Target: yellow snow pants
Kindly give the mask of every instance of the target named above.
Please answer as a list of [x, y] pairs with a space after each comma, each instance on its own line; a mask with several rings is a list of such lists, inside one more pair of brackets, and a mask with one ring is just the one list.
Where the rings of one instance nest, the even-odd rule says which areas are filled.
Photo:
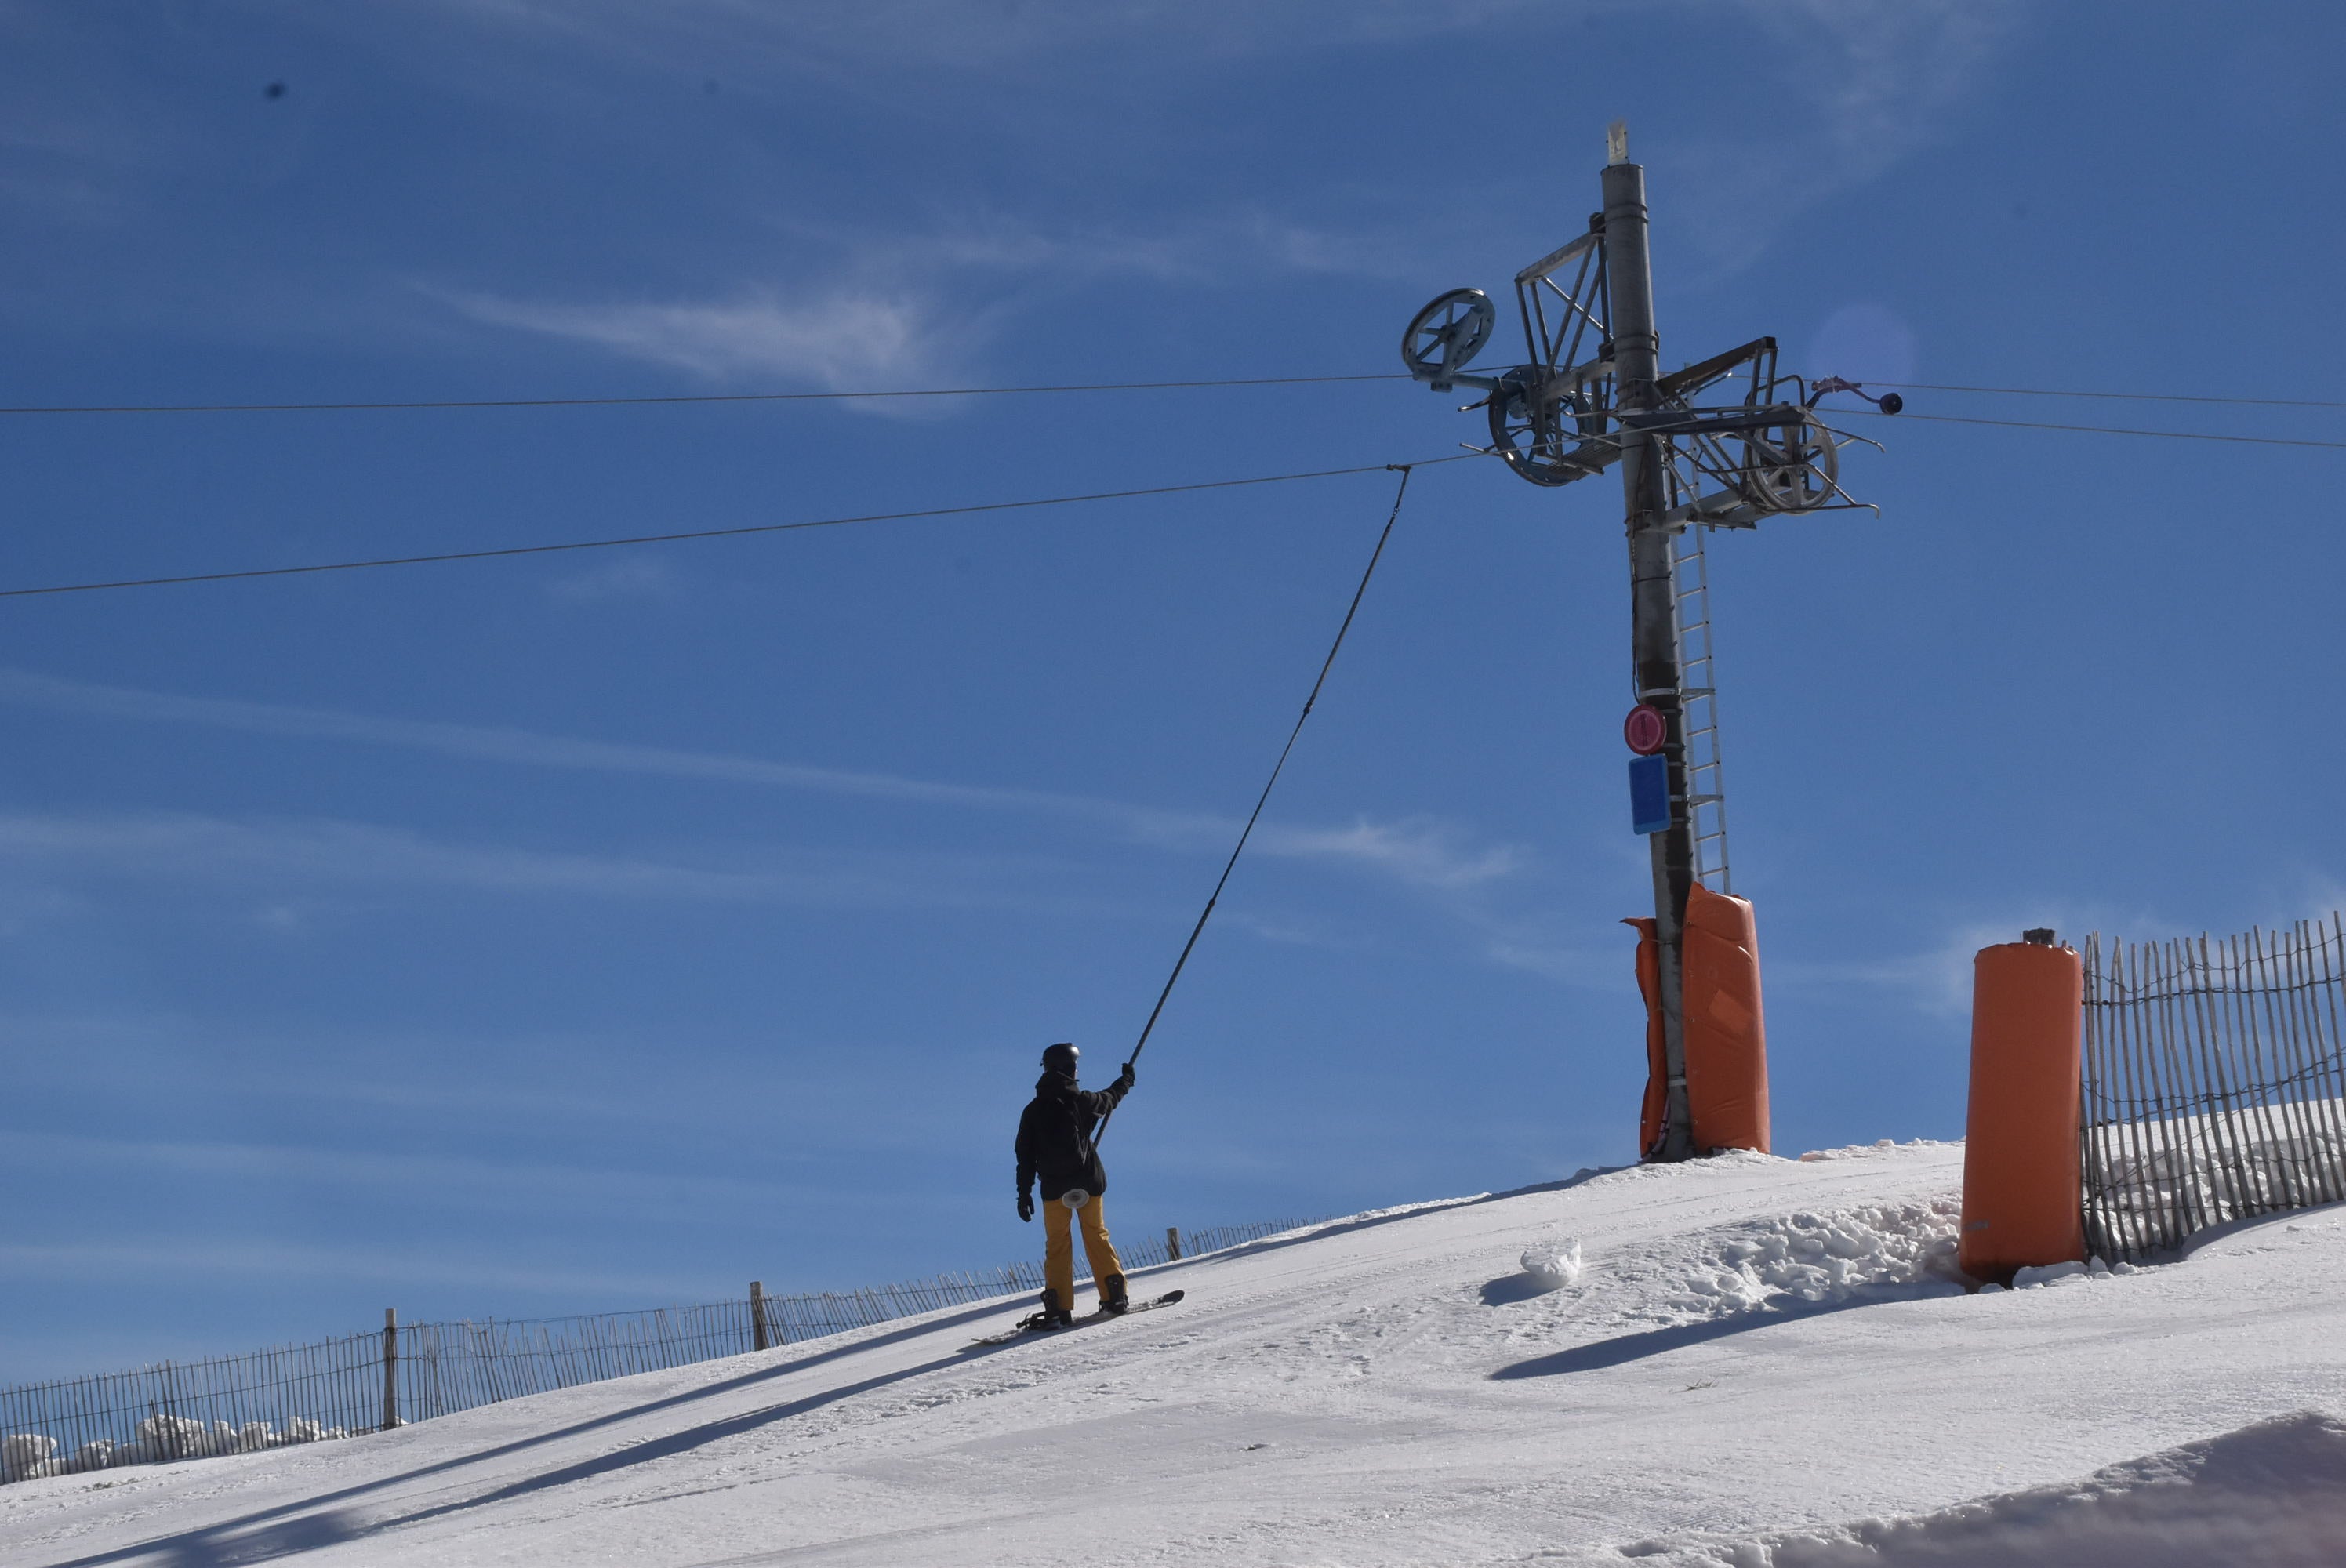
[[1072, 1211], [1056, 1196], [1046, 1200], [1046, 1281], [1060, 1308], [1072, 1311], [1074, 1299], [1073, 1221], [1080, 1217], [1085, 1250], [1096, 1288], [1105, 1295], [1112, 1292], [1111, 1281], [1122, 1283], [1121, 1265], [1105, 1224], [1102, 1197], [1091, 1196], [1079, 1210]]

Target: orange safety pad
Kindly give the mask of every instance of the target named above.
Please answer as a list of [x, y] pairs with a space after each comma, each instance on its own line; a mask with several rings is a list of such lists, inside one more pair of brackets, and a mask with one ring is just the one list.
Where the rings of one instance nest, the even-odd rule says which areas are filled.
[[1637, 928], [1640, 934], [1635, 960], [1637, 983], [1647, 1008], [1647, 1047], [1648, 1073], [1641, 1110], [1638, 1149], [1641, 1159], [1654, 1148], [1661, 1135], [1666, 1106], [1667, 1077], [1664, 1031], [1659, 998], [1658, 921], [1651, 917], [1625, 919], [1622, 923]]
[[1764, 1020], [1753, 909], [1749, 901], [1714, 892], [1697, 882], [1688, 891], [1682, 947], [1685, 1055], [1694, 1145], [1701, 1152], [1728, 1147], [1770, 1152], [1770, 1122]]
[[1975, 957], [1971, 1064], [1959, 1265], [1973, 1278], [2006, 1283], [2018, 1268], [2085, 1259], [2082, 1222], [2081, 1084], [2082, 961], [2072, 948], [2011, 942], [1983, 948]]

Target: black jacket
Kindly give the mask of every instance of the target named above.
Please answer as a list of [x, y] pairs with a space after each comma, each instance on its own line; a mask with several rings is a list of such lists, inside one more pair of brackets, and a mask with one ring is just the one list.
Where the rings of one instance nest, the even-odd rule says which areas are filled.
[[1046, 1071], [1037, 1082], [1035, 1095], [1022, 1114], [1015, 1143], [1018, 1191], [1024, 1196], [1039, 1178], [1046, 1202], [1079, 1186], [1095, 1196], [1104, 1196], [1107, 1181], [1092, 1137], [1098, 1122], [1119, 1103], [1127, 1089], [1120, 1082], [1101, 1092], [1081, 1090], [1074, 1074]]

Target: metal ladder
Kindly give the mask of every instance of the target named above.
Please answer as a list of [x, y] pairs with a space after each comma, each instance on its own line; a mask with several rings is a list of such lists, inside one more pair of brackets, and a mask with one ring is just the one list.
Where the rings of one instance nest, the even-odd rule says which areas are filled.
[[1688, 809], [1694, 834], [1694, 868], [1697, 880], [1715, 892], [1731, 893], [1707, 573], [1703, 536], [1709, 529], [1691, 523], [1672, 536], [1672, 587], [1680, 679], [1681, 721], [1684, 730]]

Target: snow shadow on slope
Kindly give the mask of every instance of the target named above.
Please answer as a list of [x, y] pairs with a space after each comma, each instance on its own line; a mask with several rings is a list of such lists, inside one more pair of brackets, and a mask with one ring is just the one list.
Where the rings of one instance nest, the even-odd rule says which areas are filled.
[[1989, 1496], [1928, 1514], [1729, 1542], [1719, 1539], [1642, 1542], [1620, 1548], [1619, 1556], [1665, 1568], [2203, 1568], [2212, 1564], [2256, 1564], [2259, 1568], [2333, 1568], [2346, 1551], [2346, 1421], [2303, 1410], [2107, 1468], [2080, 1481]]
[[1729, 1318], [1688, 1323], [1598, 1340], [1501, 1368], [1490, 1375], [1495, 1380], [1516, 1380], [1595, 1371], [1782, 1324], [1837, 1313], [1866, 1303], [1852, 1300], [1828, 1304], [1800, 1304], [1784, 1308], [1749, 1310]]
[[638, 1419], [734, 1392], [750, 1386], [949, 1328], [971, 1325], [1003, 1309], [1003, 1301], [978, 1304], [842, 1345], [778, 1360], [770, 1351], [754, 1369], [489, 1447], [207, 1525], [57, 1563], [53, 1568], [93, 1568], [151, 1558], [176, 1568], [211, 1568], [217, 1564], [259, 1563], [292, 1555], [424, 1518], [454, 1512], [689, 1449], [954, 1364], [966, 1364], [1011, 1347], [957, 1349], [933, 1359], [787, 1402], [704, 1423], [649, 1442], [627, 1446], [587, 1461], [550, 1470], [459, 1501], [415, 1512], [362, 1520], [339, 1506], [425, 1478], [456, 1474], [468, 1467], [509, 1457]]
[[1547, 1294], [1559, 1288], [1544, 1284], [1527, 1272], [1518, 1271], [1488, 1281], [1480, 1288], [1479, 1296], [1484, 1305], [1493, 1307], [1510, 1305]]
[[239, 1532], [228, 1527], [193, 1531], [173, 1538], [158, 1551], [158, 1561], [168, 1568], [226, 1568], [232, 1564], [255, 1563], [325, 1549], [352, 1540], [360, 1532], [352, 1514], [334, 1511], [284, 1520], [271, 1525]]

